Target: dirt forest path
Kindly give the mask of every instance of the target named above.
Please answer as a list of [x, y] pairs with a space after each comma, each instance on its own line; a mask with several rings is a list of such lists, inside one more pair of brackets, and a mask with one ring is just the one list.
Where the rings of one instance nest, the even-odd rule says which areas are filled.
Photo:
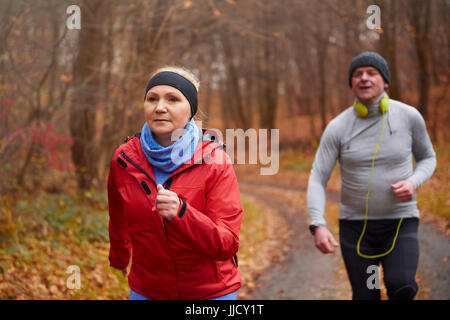
[[[266, 208], [281, 216], [289, 227], [288, 233], [284, 244], [284, 259], [270, 264], [256, 281], [258, 285], [248, 294], [247, 299], [292, 299], [296, 300], [323, 299], [351, 299], [351, 292], [339, 247], [334, 254], [323, 255], [315, 247], [308, 229], [309, 220], [306, 210], [306, 189], [269, 183], [257, 183], [240, 181], [240, 188], [242, 193], [255, 199], [262, 210]], [[450, 252], [450, 241], [449, 237], [439, 232], [431, 225], [421, 222], [419, 232], [420, 254], [418, 271], [417, 276], [420, 288], [416, 299], [450, 299], [450, 265], [448, 259]], [[335, 193], [327, 193], [327, 200], [337, 205], [339, 201], [339, 195]], [[338, 240], [338, 232], [337, 221], [328, 221], [330, 229]]]

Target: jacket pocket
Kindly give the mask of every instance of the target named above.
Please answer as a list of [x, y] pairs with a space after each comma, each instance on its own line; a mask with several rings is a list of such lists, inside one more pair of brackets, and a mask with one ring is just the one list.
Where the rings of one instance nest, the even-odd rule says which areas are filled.
[[232, 258], [232, 262], [235, 267], [238, 267], [238, 261], [237, 254], [235, 254]]

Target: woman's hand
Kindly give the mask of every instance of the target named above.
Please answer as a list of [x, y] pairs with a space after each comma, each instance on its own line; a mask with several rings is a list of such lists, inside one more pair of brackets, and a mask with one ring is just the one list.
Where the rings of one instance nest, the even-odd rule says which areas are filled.
[[167, 220], [170, 221], [174, 219], [179, 211], [180, 201], [177, 194], [169, 190], [164, 189], [164, 188], [161, 184], [157, 184], [156, 208], [161, 216]]

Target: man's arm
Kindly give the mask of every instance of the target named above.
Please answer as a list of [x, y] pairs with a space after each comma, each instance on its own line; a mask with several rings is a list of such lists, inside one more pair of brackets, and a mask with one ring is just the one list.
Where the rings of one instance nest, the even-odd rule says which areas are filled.
[[406, 180], [411, 181], [413, 184], [416, 191], [425, 181], [431, 177], [436, 167], [436, 155], [432, 144], [426, 129], [425, 121], [419, 112], [420, 111], [414, 110], [415, 111], [410, 119], [412, 135], [412, 150], [416, 163], [414, 170], [413, 175]]
[[323, 253], [333, 253], [338, 244], [331, 233], [326, 227], [326, 222], [324, 218], [324, 214], [326, 201], [326, 186], [339, 154], [339, 141], [338, 137], [334, 132], [333, 124], [331, 123], [325, 130], [322, 136], [320, 144], [315, 157], [308, 184], [307, 195], [307, 200], [308, 210], [311, 220], [311, 224], [314, 237], [315, 246]]
[[311, 219], [311, 224], [317, 226], [325, 226], [326, 222], [324, 218], [325, 205], [326, 201], [326, 186], [339, 154], [339, 140], [335, 130], [331, 122], [326, 128], [322, 136], [311, 171], [308, 183], [307, 194], [307, 200], [308, 212]]

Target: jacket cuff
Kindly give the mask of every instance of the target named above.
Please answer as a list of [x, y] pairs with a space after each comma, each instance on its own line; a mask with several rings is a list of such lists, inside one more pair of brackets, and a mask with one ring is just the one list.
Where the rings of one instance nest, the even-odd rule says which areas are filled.
[[116, 269], [122, 270], [128, 267], [128, 263], [123, 263], [120, 259], [114, 258], [109, 257], [110, 265], [112, 267]]

